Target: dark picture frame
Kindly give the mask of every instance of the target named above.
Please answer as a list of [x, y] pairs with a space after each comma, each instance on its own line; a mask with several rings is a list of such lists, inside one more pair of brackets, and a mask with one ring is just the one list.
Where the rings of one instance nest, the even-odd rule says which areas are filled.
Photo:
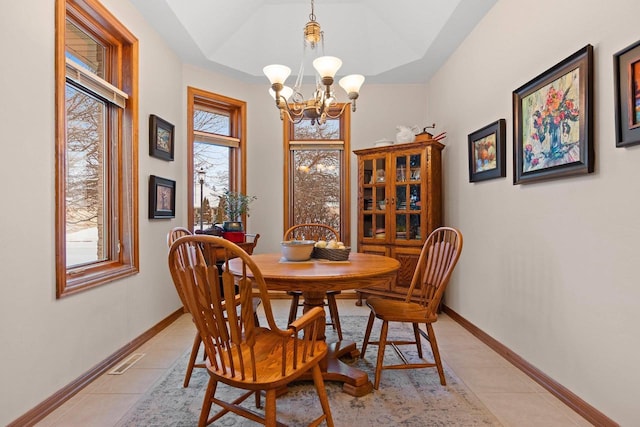
[[500, 119], [468, 135], [469, 165], [469, 182], [475, 182], [502, 177], [506, 176], [506, 119]]
[[174, 125], [155, 115], [150, 115], [149, 122], [149, 154], [154, 157], [169, 161], [174, 161]]
[[587, 45], [567, 58], [522, 86], [513, 92], [514, 143], [514, 185], [530, 182], [580, 174], [592, 173], [594, 169], [593, 112], [593, 46]]
[[156, 219], [175, 218], [175, 201], [176, 181], [151, 175], [149, 181], [149, 219]]
[[622, 147], [640, 144], [640, 41], [639, 41], [614, 54], [615, 106], [616, 134], [616, 147]]

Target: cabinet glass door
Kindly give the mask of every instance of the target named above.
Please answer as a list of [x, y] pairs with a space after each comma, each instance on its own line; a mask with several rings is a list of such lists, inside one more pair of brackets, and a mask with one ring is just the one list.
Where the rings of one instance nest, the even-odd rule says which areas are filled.
[[403, 155], [397, 155], [393, 157], [394, 172], [395, 176], [393, 195], [395, 204], [393, 202], [394, 214], [393, 232], [397, 242], [408, 241], [420, 241], [422, 237], [421, 232], [423, 227], [421, 221], [423, 190], [421, 179], [421, 165], [422, 161], [421, 154], [419, 152]]
[[386, 239], [386, 212], [388, 199], [386, 194], [387, 176], [385, 157], [374, 157], [370, 158], [365, 158], [362, 163], [363, 170], [362, 173], [364, 180], [363, 186], [362, 211], [363, 236], [366, 238], [379, 239], [383, 240]]

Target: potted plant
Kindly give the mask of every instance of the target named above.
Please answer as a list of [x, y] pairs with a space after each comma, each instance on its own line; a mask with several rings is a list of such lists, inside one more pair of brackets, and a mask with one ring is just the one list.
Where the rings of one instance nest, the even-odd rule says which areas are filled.
[[255, 196], [251, 196], [238, 192], [225, 190], [224, 194], [219, 197], [219, 208], [222, 208], [226, 215], [226, 219], [223, 223], [223, 229], [226, 231], [243, 231], [242, 216], [246, 214], [248, 215], [250, 203], [258, 198]]

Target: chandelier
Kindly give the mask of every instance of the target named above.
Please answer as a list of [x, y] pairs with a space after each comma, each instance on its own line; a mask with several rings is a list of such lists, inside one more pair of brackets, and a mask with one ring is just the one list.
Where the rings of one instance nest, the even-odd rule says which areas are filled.
[[[336, 111], [335, 93], [333, 88], [334, 78], [342, 63], [340, 59], [333, 56], [319, 56], [319, 46], [324, 55], [324, 35], [314, 13], [314, 0], [311, 0], [311, 12], [307, 23], [304, 28], [303, 58], [301, 62], [300, 70], [293, 88], [284, 85], [286, 79], [291, 73], [291, 69], [287, 66], [276, 64], [265, 66], [262, 70], [271, 83], [270, 95], [275, 99], [276, 105], [280, 112], [280, 117], [282, 121], [285, 115], [294, 123], [298, 123], [304, 119], [310, 119], [312, 124], [324, 124], [328, 118], [335, 119], [342, 115], [348, 105], [352, 104], [352, 111], [356, 112], [356, 100], [359, 95], [359, 91], [365, 79], [363, 75], [356, 74], [345, 76], [339, 80], [339, 84], [346, 92], [350, 102], [344, 104], [340, 110]], [[312, 61], [316, 72], [316, 87], [311, 98], [305, 99], [301, 92], [304, 71], [305, 53], [308, 48], [316, 58]]]

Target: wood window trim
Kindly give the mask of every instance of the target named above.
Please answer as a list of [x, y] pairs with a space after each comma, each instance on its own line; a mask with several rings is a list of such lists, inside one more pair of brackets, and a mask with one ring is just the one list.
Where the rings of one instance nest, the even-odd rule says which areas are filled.
[[[340, 214], [342, 219], [340, 233], [341, 239], [345, 242], [351, 242], [350, 231], [350, 160], [350, 131], [351, 127], [350, 123], [351, 113], [350, 109], [346, 108], [340, 118], [340, 136], [339, 140], [328, 140], [325, 146], [334, 148], [341, 147], [343, 152], [343, 160], [341, 170], [341, 174], [343, 185], [343, 197]], [[297, 141], [291, 142], [290, 138], [293, 133], [293, 128], [294, 124], [286, 118], [282, 120], [283, 128], [283, 167], [284, 171], [283, 176], [283, 230], [287, 230], [294, 225], [293, 211], [290, 206], [293, 200], [293, 190], [291, 169], [293, 152], [292, 145], [302, 146], [304, 144], [309, 143], [309, 148], [320, 145], [318, 141]], [[338, 110], [344, 104], [338, 104]]]
[[[223, 145], [233, 148], [230, 158], [229, 178], [231, 191], [238, 191], [246, 194], [246, 113], [247, 107], [246, 102], [222, 95], [188, 86], [187, 91], [187, 175], [189, 184], [187, 186], [188, 214], [188, 229], [195, 230], [194, 216], [194, 202], [195, 198], [194, 187], [191, 183], [194, 176], [194, 152], [195, 134], [193, 120], [196, 105], [202, 106], [211, 111], [229, 113], [231, 133], [230, 137], [211, 134], [210, 138], [219, 141]], [[246, 217], [243, 216], [242, 221], [246, 223]]]
[[[138, 273], [139, 269], [138, 213], [138, 134], [135, 130], [138, 126], [138, 40], [103, 6], [96, 0], [56, 0], [55, 19], [55, 129], [56, 151], [55, 163], [56, 175], [55, 184], [56, 204], [55, 209], [56, 297], [61, 298]], [[116, 214], [118, 218], [119, 251], [117, 259], [112, 259], [82, 268], [66, 269], [66, 208], [65, 204], [66, 184], [66, 115], [65, 92], [66, 81], [65, 34], [66, 20], [68, 16], [85, 24], [94, 33], [100, 33], [98, 39], [105, 40], [108, 44], [118, 46], [115, 54], [123, 64], [108, 64], [111, 83], [128, 95], [126, 107], [117, 113], [119, 145], [119, 163], [117, 172], [125, 176], [126, 180], [118, 179], [116, 191], [119, 195], [119, 210]], [[129, 154], [122, 153], [122, 139], [126, 139]], [[128, 69], [126, 75], [119, 71], [123, 68]], [[128, 194], [125, 201], [123, 193]]]

